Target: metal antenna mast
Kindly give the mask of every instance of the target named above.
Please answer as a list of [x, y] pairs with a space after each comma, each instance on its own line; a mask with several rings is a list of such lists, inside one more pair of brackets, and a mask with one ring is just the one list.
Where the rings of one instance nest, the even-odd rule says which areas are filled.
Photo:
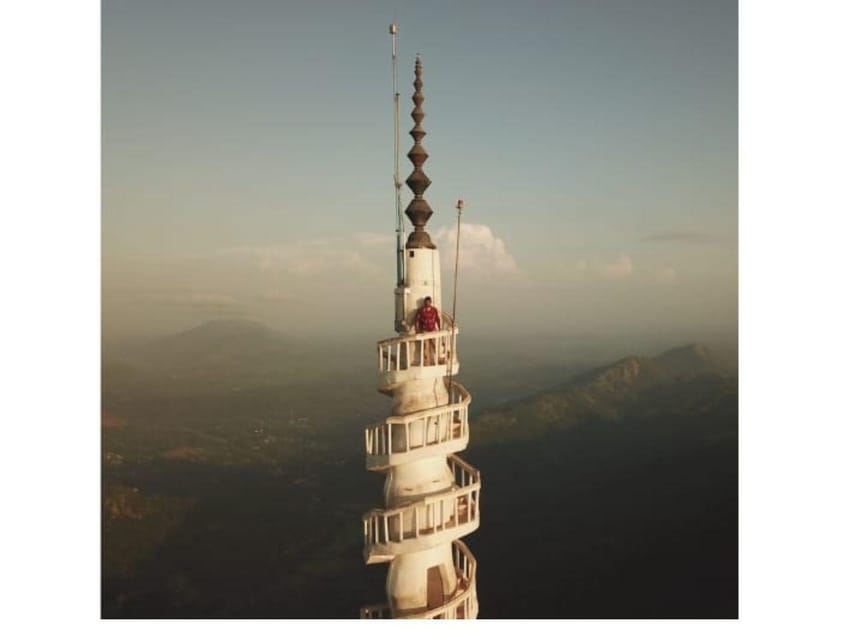
[[395, 138], [394, 161], [395, 165], [394, 178], [394, 183], [396, 199], [396, 235], [397, 247], [396, 251], [397, 261], [397, 286], [402, 287], [405, 283], [405, 267], [403, 241], [403, 216], [401, 200], [401, 183], [399, 177], [399, 157], [400, 135], [399, 112], [399, 94], [397, 86], [397, 51], [396, 40], [398, 27], [395, 21], [389, 27], [392, 43], [392, 76], [394, 107], [394, 118]]
[[[459, 262], [461, 233], [461, 216], [463, 211], [464, 203], [463, 199], [458, 199], [456, 204], [457, 214], [456, 253], [455, 257], [451, 325], [452, 334], [454, 337], [450, 342], [450, 351], [448, 363], [448, 390], [452, 390], [453, 378], [453, 371], [455, 335], [457, 325], [456, 321], [457, 305], [457, 297]], [[448, 404], [452, 403], [452, 398], [449, 398]]]

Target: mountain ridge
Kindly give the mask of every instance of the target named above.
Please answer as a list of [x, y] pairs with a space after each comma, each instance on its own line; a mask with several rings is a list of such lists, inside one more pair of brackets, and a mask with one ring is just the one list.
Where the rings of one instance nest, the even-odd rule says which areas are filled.
[[617, 422], [629, 414], [633, 416], [685, 411], [710, 406], [736, 393], [736, 376], [732, 375], [719, 363], [710, 349], [698, 342], [669, 349], [653, 357], [631, 355], [580, 374], [551, 388], [532, 394], [500, 409], [486, 410], [477, 417], [472, 426], [474, 441], [490, 442], [494, 440], [528, 438], [546, 431], [564, 429], [592, 421]]

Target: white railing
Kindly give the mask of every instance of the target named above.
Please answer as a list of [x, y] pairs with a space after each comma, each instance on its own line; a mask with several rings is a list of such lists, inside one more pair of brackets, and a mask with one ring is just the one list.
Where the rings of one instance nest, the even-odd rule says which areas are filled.
[[400, 416], [389, 416], [384, 423], [368, 427], [365, 431], [365, 443], [368, 468], [388, 462], [392, 455], [404, 459], [408, 453], [455, 442], [461, 442], [463, 449], [469, 435], [468, 408], [471, 401], [470, 393], [460, 384], [455, 382], [451, 385], [449, 404], [423, 410]]
[[[456, 593], [445, 603], [439, 607], [416, 613], [396, 616], [400, 619], [471, 619], [476, 618], [478, 611], [478, 604], [476, 594], [476, 573], [477, 563], [473, 555], [463, 542], [455, 540], [452, 548], [453, 560], [457, 575], [458, 583]], [[391, 618], [391, 608], [386, 604], [362, 607], [360, 613], [361, 619], [376, 619]]]
[[443, 532], [451, 532], [455, 529], [477, 524], [479, 520], [479, 494], [481, 486], [479, 470], [454, 455], [448, 457], [455, 484], [443, 493], [428, 497], [410, 504], [385, 510], [373, 509], [363, 516], [365, 555], [370, 556], [371, 548], [413, 540]]
[[442, 324], [444, 328], [437, 331], [400, 336], [377, 342], [379, 374], [397, 371], [405, 371], [412, 367], [447, 365], [448, 359], [452, 358], [454, 364], [458, 362], [458, 356], [456, 350], [456, 336], [458, 332], [458, 327], [454, 326], [451, 317], [446, 314], [442, 314]]

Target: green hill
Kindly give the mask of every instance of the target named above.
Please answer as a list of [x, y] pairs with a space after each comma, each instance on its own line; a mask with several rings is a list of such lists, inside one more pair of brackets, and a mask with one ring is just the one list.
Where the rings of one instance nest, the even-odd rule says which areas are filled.
[[692, 344], [667, 351], [654, 358], [630, 356], [606, 366], [578, 375], [569, 381], [544, 392], [538, 393], [500, 409], [481, 413], [472, 425], [472, 442], [486, 444], [538, 437], [550, 431], [570, 429], [589, 422], [617, 422], [628, 418], [651, 417], [662, 413], [708, 411], [717, 403], [736, 394], [736, 379], [724, 367], [717, 363], [710, 351], [702, 345]]
[[[481, 617], [538, 618], [729, 618], [737, 616], [737, 520], [738, 516], [737, 377], [705, 346], [689, 345], [651, 357], [629, 356], [475, 417], [470, 446], [462, 455], [482, 470], [484, 480], [481, 529], [466, 539], [478, 560], [478, 586]], [[268, 617], [329, 618], [357, 616], [358, 607], [381, 598], [387, 567], [362, 565], [360, 515], [381, 497], [382, 477], [364, 471], [362, 428], [387, 410], [387, 401], [372, 388], [372, 361], [366, 357], [364, 380], [347, 371], [328, 371], [320, 393], [339, 380], [334, 397], [317, 405], [307, 387], [287, 384], [219, 390], [212, 384], [190, 394], [178, 387], [168, 394], [137, 389], [105, 394], [103, 494], [103, 615], [107, 617]], [[216, 352], [219, 339], [196, 333], [171, 344], [177, 349], [198, 340], [206, 349], [185, 348], [180, 363]], [[245, 327], [237, 341], [278, 339]], [[313, 417], [308, 404], [324, 412]], [[304, 425], [289, 416], [309, 417]]]
[[482, 617], [533, 618], [732, 618], [738, 615], [738, 418], [737, 379], [702, 345], [687, 345], [652, 358], [630, 356], [501, 409], [482, 414], [472, 425], [471, 445], [465, 456], [483, 472], [484, 481], [481, 527], [468, 541], [479, 562], [478, 584]]

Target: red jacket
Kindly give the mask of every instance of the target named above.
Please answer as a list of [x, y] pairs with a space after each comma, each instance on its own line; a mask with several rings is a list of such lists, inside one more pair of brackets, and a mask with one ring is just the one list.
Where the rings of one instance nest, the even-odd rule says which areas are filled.
[[423, 306], [418, 311], [416, 318], [416, 332], [428, 332], [433, 331], [440, 327], [440, 320], [439, 313], [436, 307], [432, 306], [429, 307]]

